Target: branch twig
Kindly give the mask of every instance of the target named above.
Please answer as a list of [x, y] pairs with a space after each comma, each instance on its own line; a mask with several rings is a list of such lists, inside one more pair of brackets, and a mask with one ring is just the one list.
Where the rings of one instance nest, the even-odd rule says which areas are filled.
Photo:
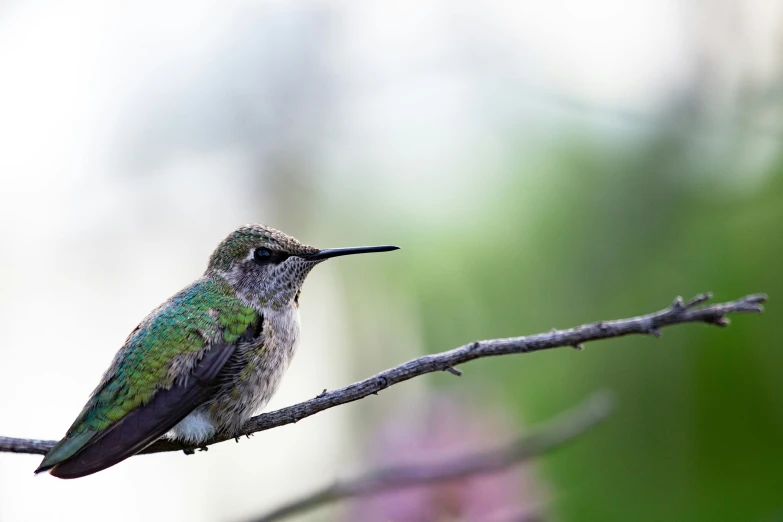
[[[520, 354], [560, 347], [580, 347], [586, 342], [634, 334], [659, 336], [661, 328], [677, 324], [698, 322], [720, 326], [730, 324], [726, 314], [746, 312], [763, 312], [761, 304], [767, 297], [762, 294], [749, 295], [734, 301], [707, 306], [699, 306], [712, 297], [710, 293], [697, 296], [686, 303], [679, 297], [667, 308], [651, 314], [625, 319], [592, 323], [573, 328], [520, 337], [479, 341], [441, 353], [422, 356], [340, 389], [323, 393], [310, 400], [251, 418], [243, 427], [238, 435], [248, 435], [295, 422], [330, 408], [358, 400], [378, 392], [393, 385], [424, 374], [442, 371], [451, 372], [456, 366], [479, 358], [512, 354]], [[0, 437], [0, 452], [45, 454], [56, 442], [50, 441]], [[152, 453], [182, 450], [194, 450], [198, 447], [161, 438], [141, 453]], [[203, 447], [228, 440], [234, 436], [219, 435], [199, 447]]]
[[502, 470], [561, 446], [577, 437], [604, 419], [611, 413], [613, 401], [609, 393], [597, 393], [579, 405], [542, 425], [534, 431], [499, 449], [468, 455], [441, 463], [394, 467], [378, 470], [345, 482], [338, 482], [276, 509], [252, 522], [271, 522], [283, 519], [295, 514], [344, 499], [397, 489], [464, 478], [471, 476]]

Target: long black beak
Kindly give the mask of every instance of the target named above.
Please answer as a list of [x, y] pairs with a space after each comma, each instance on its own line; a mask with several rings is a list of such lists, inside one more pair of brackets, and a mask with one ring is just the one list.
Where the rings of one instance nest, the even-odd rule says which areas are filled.
[[324, 249], [314, 254], [306, 256], [302, 256], [309, 260], [323, 260], [335, 257], [349, 255], [368, 253], [393, 251], [400, 248], [396, 246], [392, 246], [387, 245], [383, 246], [355, 247], [328, 249]]

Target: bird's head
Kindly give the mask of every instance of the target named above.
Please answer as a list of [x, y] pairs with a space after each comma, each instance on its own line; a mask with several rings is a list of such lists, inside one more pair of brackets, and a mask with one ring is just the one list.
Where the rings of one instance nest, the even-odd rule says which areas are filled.
[[255, 224], [241, 227], [230, 234], [218, 245], [209, 260], [207, 275], [217, 275], [223, 277], [243, 299], [263, 306], [282, 307], [296, 302], [302, 285], [307, 275], [313, 267], [325, 260], [337, 256], [396, 250], [395, 246], [356, 247], [331, 249], [320, 249], [303, 244], [292, 237], [270, 227]]

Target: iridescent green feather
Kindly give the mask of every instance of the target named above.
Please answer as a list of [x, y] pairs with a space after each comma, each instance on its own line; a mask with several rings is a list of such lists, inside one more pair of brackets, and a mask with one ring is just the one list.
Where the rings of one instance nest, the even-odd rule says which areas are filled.
[[72, 456], [97, 433], [120, 420], [130, 412], [149, 401], [157, 389], [170, 387], [176, 378], [170, 370], [176, 358], [182, 355], [195, 355], [207, 347], [207, 339], [222, 334], [224, 341], [233, 342], [257, 319], [257, 312], [237, 299], [230, 286], [221, 279], [203, 278], [178, 293], [148, 316], [128, 338], [103, 382], [91, 397], [63, 440], [48, 454], [41, 467], [53, 465]]

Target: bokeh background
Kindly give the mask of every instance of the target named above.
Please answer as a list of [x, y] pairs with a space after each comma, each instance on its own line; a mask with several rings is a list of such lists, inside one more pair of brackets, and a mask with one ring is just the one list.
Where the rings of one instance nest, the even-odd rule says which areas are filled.
[[777, 302], [782, 295], [783, 215], [783, 4], [763, 0], [349, 1], [27, 2], [0, 2], [0, 246], [0, 435], [55, 439], [63, 434], [129, 331], [156, 305], [200, 275], [213, 248], [231, 229], [248, 222], [268, 223], [318, 247], [397, 243], [401, 252], [331, 261], [311, 273], [302, 298], [303, 344], [270, 409], [307, 399], [409, 359], [484, 338], [519, 335], [652, 311], [707, 289], [724, 301], [761, 290], [772, 296], [766, 315], [736, 317], [728, 330], [692, 325], [667, 329], [662, 339], [631, 338], [465, 365], [462, 379], [440, 374], [401, 384], [372, 398], [188, 458], [178, 453], [138, 457], [94, 476], [70, 482], [32, 475], [38, 456], [0, 454], [0, 521], [79, 520], [242, 520], [332, 481], [381, 465], [458, 449], [494, 447], [600, 389], [613, 390], [619, 405], [611, 419], [564, 450], [492, 478], [321, 509], [303, 520], [775, 521], [783, 519], [783, 326]]

